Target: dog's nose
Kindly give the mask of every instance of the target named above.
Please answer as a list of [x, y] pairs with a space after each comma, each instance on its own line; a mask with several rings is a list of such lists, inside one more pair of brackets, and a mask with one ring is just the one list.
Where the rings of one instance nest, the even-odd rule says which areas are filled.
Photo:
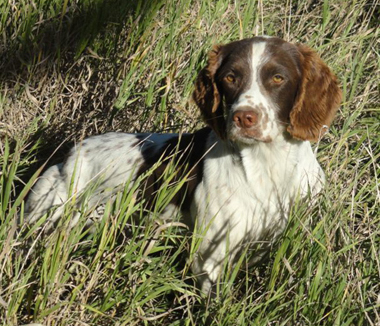
[[238, 110], [234, 112], [233, 117], [233, 122], [234, 120], [236, 126], [240, 128], [247, 129], [248, 129], [257, 124], [258, 120], [258, 113], [252, 110]]

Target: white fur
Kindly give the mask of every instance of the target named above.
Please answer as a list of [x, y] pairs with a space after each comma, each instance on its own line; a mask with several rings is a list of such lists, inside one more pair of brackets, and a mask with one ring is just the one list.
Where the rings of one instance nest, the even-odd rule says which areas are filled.
[[[153, 152], [162, 146], [166, 140], [177, 135], [171, 134], [141, 134], [139, 138], [132, 134], [120, 133], [108, 133], [103, 135], [90, 137], [78, 145], [74, 146], [64, 164], [52, 166], [41, 176], [29, 195], [25, 210], [27, 219], [31, 224], [48, 212], [53, 207], [57, 207], [49, 219], [48, 230], [61, 217], [66, 203], [71, 199], [76, 199], [78, 207], [82, 201], [81, 196], [89, 189], [95, 185], [96, 189], [92, 191], [89, 206], [94, 207], [104, 202], [123, 187], [126, 182], [133, 181], [143, 159], [138, 143], [143, 142], [142, 149]], [[78, 223], [79, 213], [72, 220], [71, 225]]]
[[233, 106], [233, 108], [241, 106], [252, 106], [250, 105], [259, 106], [261, 105], [268, 108], [269, 104], [269, 98], [262, 93], [259, 85], [260, 81], [259, 75], [261, 66], [264, 64], [267, 57], [265, 56], [266, 42], [260, 42], [252, 44], [252, 55], [250, 59], [250, 78], [251, 76], [250, 84], [250, 88], [245, 92], [241, 94], [237, 102]]
[[[314, 194], [319, 192], [324, 182], [324, 175], [313, 153], [309, 142], [297, 141], [290, 142], [281, 137], [274, 142], [268, 144], [258, 143], [254, 146], [245, 146], [238, 148], [230, 144], [219, 141], [206, 157], [203, 180], [197, 189], [192, 207], [192, 218], [197, 217], [201, 230], [196, 233], [205, 235], [192, 269], [200, 276], [203, 291], [207, 291], [216, 280], [221, 271], [227, 252], [231, 261], [235, 258], [235, 254], [244, 249], [245, 245], [265, 242], [270, 244], [285, 227], [290, 206], [298, 194], [302, 197], [306, 195], [311, 188]], [[208, 142], [214, 142], [217, 140], [212, 138]]]

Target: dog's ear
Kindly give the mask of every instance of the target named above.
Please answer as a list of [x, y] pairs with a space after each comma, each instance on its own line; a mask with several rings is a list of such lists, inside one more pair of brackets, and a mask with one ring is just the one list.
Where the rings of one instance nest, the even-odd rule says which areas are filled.
[[316, 141], [326, 132], [331, 123], [340, 104], [342, 96], [336, 77], [314, 51], [303, 45], [297, 45], [300, 56], [302, 79], [295, 102], [295, 104], [290, 113], [290, 124], [287, 130], [293, 137], [299, 139]]
[[206, 67], [202, 69], [197, 78], [195, 85], [195, 89], [193, 93], [193, 98], [200, 110], [205, 121], [221, 139], [226, 139], [226, 125], [223, 108], [222, 97], [215, 81], [215, 75], [222, 62], [222, 50], [223, 46], [218, 45], [213, 47], [213, 48], [209, 53], [208, 63]]

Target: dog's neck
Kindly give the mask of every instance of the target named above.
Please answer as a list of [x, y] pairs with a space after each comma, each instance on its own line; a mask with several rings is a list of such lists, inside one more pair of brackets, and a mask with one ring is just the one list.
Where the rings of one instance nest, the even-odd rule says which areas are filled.
[[[209, 158], [221, 158], [220, 163], [217, 165], [221, 176], [229, 173], [229, 171], [221, 171], [225, 168], [230, 169], [232, 164], [241, 170], [241, 176], [248, 185], [257, 186], [255, 183], [261, 180], [271, 181], [278, 191], [283, 191], [284, 193], [297, 191], [299, 187], [303, 196], [311, 189], [315, 189], [318, 193], [322, 186], [324, 179], [324, 174], [316, 159], [309, 142], [292, 139], [282, 134], [270, 143], [260, 142], [247, 145], [239, 143], [221, 141], [215, 134], [211, 134], [209, 140], [210, 148], [210, 153]], [[222, 164], [225, 160], [227, 164]], [[233, 183], [239, 181], [235, 179]]]

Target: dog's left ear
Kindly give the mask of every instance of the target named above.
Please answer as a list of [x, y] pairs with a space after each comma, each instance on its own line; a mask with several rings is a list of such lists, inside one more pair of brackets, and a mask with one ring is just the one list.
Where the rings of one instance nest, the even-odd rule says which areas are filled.
[[314, 51], [303, 45], [296, 45], [300, 54], [302, 81], [301, 81], [295, 103], [290, 113], [290, 124], [287, 130], [293, 137], [299, 139], [316, 141], [326, 132], [331, 123], [340, 104], [342, 96], [336, 77]]
[[223, 46], [218, 45], [213, 47], [209, 54], [208, 64], [198, 75], [195, 85], [195, 89], [193, 93], [193, 99], [199, 108], [205, 121], [221, 139], [226, 139], [226, 124], [224, 114], [222, 99], [222, 95], [219, 90], [215, 80], [215, 75], [222, 62], [222, 50]]

